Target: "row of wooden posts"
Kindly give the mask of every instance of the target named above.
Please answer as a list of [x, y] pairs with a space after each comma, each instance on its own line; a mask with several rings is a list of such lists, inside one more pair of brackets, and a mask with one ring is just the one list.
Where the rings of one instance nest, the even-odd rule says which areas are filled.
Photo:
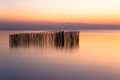
[[79, 32], [66, 32], [62, 31], [60, 32], [46, 32], [32, 33], [28, 33], [12, 34], [10, 35], [9, 38], [10, 47], [26, 47], [35, 46], [40, 47], [41, 45], [41, 47], [45, 46], [52, 47], [67, 47], [65, 48], [69, 47], [67, 48], [79, 46]]

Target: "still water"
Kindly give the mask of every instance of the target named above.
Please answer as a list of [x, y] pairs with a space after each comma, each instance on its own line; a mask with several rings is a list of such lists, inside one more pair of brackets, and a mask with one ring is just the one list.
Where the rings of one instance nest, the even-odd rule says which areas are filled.
[[0, 31], [0, 80], [120, 80], [120, 31], [90, 31], [70, 32], [51, 32], [21, 31]]

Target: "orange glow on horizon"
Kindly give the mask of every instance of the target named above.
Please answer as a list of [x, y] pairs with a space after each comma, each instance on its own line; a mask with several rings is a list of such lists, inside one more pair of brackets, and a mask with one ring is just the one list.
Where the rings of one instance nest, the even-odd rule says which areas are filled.
[[12, 17], [11, 17], [3, 19], [3, 20], [12, 21], [16, 21], [20, 22], [18, 21], [32, 22], [56, 22], [60, 23], [58, 22], [62, 23], [60, 22], [65, 23], [65, 22], [72, 23], [82, 23], [97, 24], [120, 24], [120, 18], [114, 17], [110, 17], [112, 18], [108, 17], [109, 18], [104, 17], [94, 17], [96, 18], [84, 17], [79, 18], [71, 17], [73, 18], [69, 17], [71, 18], [67, 17], [50, 17], [52, 16], [47, 17], [43, 17], [39, 18], [40, 17], [33, 17], [35, 16], [31, 17], [23, 16], [24, 17], [18, 16], [14, 17], [16, 16]]

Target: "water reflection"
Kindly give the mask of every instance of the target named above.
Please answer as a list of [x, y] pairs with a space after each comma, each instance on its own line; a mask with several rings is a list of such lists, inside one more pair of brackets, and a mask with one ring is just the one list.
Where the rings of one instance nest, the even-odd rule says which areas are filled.
[[[69, 34], [66, 32], [32, 32], [32, 33], [27, 31], [23, 32], [24, 31], [16, 32], [11, 32], [7, 31], [9, 32], [0, 32], [0, 38], [1, 36], [0, 43], [0, 80], [120, 80], [120, 31], [118, 32], [115, 31], [111, 32], [107, 32], [89, 31], [91, 32], [83, 31], [79, 32], [73, 33], [68, 32]], [[71, 45], [78, 46], [80, 46], [80, 48], [70, 48]], [[65, 48], [66, 46], [65, 44], [69, 45], [69, 47]], [[10, 47], [13, 49], [9, 49], [9, 45], [10, 43]], [[49, 35], [49, 38], [44, 37]], [[65, 36], [67, 40], [65, 43]], [[79, 36], [79, 38], [74, 36]], [[60, 49], [62, 47], [65, 49]], [[17, 33], [22, 33], [20, 34]], [[68, 36], [73, 36], [71, 37]], [[75, 39], [72, 38], [74, 37]], [[58, 47], [57, 49], [55, 48]]]
[[64, 48], [74, 48], [79, 47], [79, 32], [66, 32], [63, 31], [59, 32], [45, 32], [33, 33], [29, 33], [13, 34], [9, 35], [9, 44], [11, 48], [24, 47], [32, 47], [30, 46], [39, 47], [49, 47]]

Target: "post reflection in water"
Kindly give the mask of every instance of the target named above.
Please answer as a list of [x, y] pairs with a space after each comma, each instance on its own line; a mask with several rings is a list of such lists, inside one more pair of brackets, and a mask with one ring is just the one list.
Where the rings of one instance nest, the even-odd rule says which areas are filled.
[[13, 34], [9, 35], [9, 44], [11, 48], [24, 47], [32, 47], [30, 46], [39, 47], [48, 47], [63, 48], [74, 48], [79, 47], [79, 32], [66, 32], [63, 31], [59, 32], [45, 32], [33, 33], [29, 33]]

